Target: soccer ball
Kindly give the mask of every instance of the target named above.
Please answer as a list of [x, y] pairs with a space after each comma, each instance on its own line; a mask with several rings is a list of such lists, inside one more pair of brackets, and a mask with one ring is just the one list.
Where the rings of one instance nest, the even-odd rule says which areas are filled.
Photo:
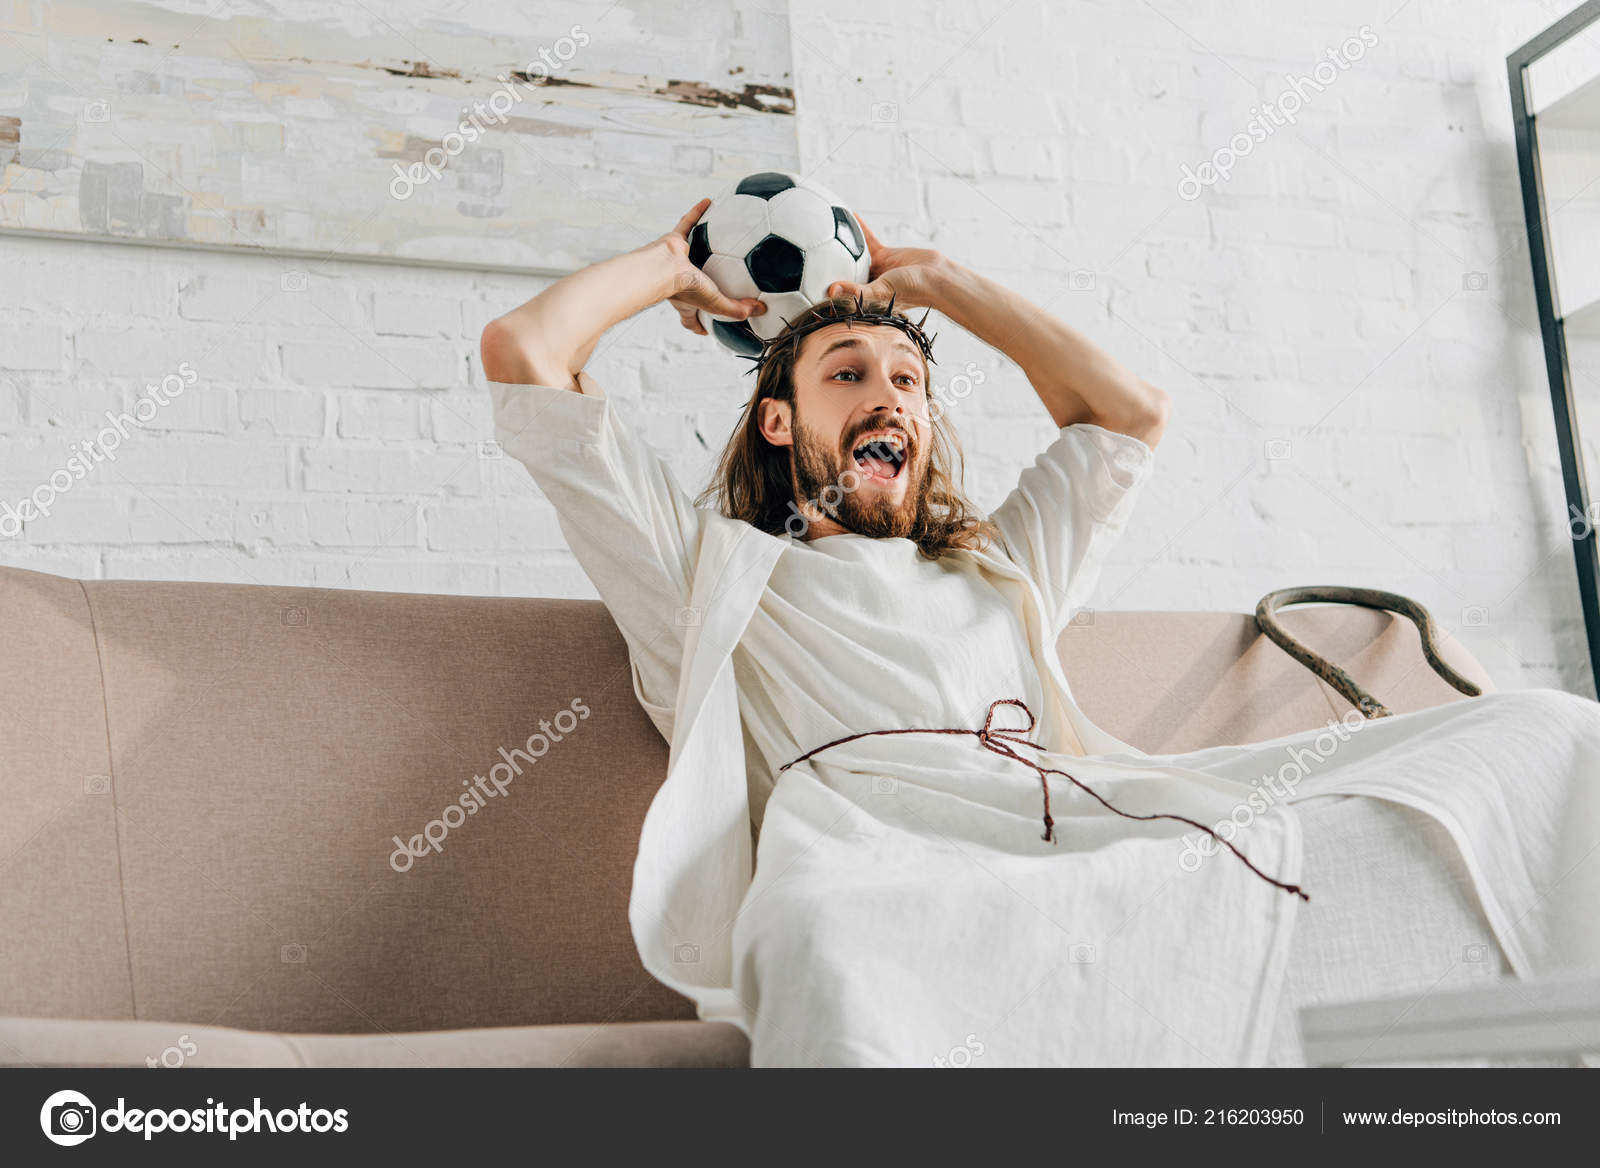
[[715, 199], [688, 235], [690, 261], [706, 273], [723, 293], [734, 299], [758, 298], [767, 304], [767, 312], [740, 322], [699, 310], [699, 323], [725, 347], [741, 355], [756, 356], [763, 350], [762, 341], [775, 337], [806, 308], [825, 299], [827, 288], [836, 281], [867, 282], [871, 262], [859, 222], [829, 190], [814, 182], [786, 172], [762, 172], [745, 177], [733, 188]]

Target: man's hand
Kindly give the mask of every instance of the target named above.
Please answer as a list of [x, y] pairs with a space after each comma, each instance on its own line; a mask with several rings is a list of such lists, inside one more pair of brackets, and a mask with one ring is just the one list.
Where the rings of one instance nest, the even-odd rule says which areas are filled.
[[741, 320], [766, 312], [765, 303], [755, 298], [733, 299], [722, 293], [708, 276], [688, 260], [688, 235], [712, 202], [711, 198], [702, 198], [682, 218], [674, 229], [655, 241], [657, 245], [664, 246], [674, 259], [671, 294], [667, 300], [679, 313], [682, 326], [700, 335], [708, 335], [697, 316], [697, 310], [702, 309], [711, 314]]
[[949, 266], [948, 258], [936, 250], [921, 248], [897, 248], [884, 246], [866, 222], [856, 216], [866, 238], [870, 258], [869, 283], [864, 285], [849, 281], [834, 282], [827, 291], [830, 296], [855, 296], [859, 293], [865, 298], [887, 300], [893, 294], [896, 308], [937, 307], [939, 280]]

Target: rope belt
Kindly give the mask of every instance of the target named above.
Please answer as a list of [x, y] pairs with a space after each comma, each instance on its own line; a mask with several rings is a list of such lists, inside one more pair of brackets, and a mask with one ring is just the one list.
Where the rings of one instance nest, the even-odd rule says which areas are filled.
[[[988, 750], [1028, 766], [1038, 773], [1043, 794], [1043, 840], [1054, 843], [1054, 822], [1050, 812], [1050, 793], [1047, 774], [1060, 775], [1092, 796], [1109, 810], [1123, 817], [1138, 820], [1172, 819], [1198, 828], [1226, 847], [1253, 872], [1271, 884], [1299, 896], [1307, 902], [1310, 898], [1299, 886], [1282, 882], [1263, 873], [1233, 845], [1202, 824], [1182, 816], [1170, 814], [1137, 815], [1119, 810], [1079, 780], [1059, 769], [1045, 767], [1018, 754], [1014, 746], [1029, 746], [1042, 751], [1047, 748], [1025, 736], [1035, 728], [1035, 717], [1023, 701], [1016, 699], [998, 699], [990, 704], [983, 728], [976, 730], [961, 728], [919, 728], [870, 731], [850, 735], [819, 746], [780, 766], [780, 772], [826, 749], [872, 735], [912, 734], [916, 733], [973, 735]], [[992, 725], [996, 708], [1002, 705], [1018, 706], [1028, 718], [1027, 726], [1019, 728], [996, 728]]]

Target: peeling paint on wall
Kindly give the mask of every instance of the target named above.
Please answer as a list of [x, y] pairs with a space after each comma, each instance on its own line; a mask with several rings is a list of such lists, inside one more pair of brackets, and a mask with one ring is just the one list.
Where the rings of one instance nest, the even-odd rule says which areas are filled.
[[755, 109], [764, 112], [793, 113], [793, 94], [789, 88], [765, 85], [746, 85], [738, 90], [719, 89], [697, 81], [675, 80], [656, 91], [662, 96], [710, 107]]
[[[782, 5], [756, 10], [725, 0], [699, 6], [693, 21], [662, 0], [596, 6], [586, 25], [581, 7], [564, 10], [559, 21], [508, 0], [393, 0], [381, 12], [317, 0], [273, 0], [227, 18], [197, 17], [187, 0], [97, 3], [55, 0], [0, 7], [0, 168], [0, 229], [464, 264], [561, 272], [615, 253], [667, 229], [694, 200], [751, 171], [797, 167], [787, 21]], [[685, 61], [698, 60], [710, 25], [732, 30], [739, 66], [720, 64], [703, 79], [679, 76]], [[739, 77], [739, 86], [714, 83], [711, 73]]]
[[17, 156], [21, 138], [21, 118], [9, 116], [0, 116], [0, 166], [4, 166], [12, 162]]

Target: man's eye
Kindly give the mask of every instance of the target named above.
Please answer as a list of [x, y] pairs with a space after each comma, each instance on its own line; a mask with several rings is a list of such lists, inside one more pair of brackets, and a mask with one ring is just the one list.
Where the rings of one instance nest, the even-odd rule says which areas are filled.
[[[847, 375], [853, 380], [858, 380], [860, 375], [856, 369], [849, 367], [845, 367], [838, 370], [831, 376], [836, 379]], [[895, 374], [895, 380], [908, 382], [913, 387], [919, 384], [919, 379], [915, 374], [909, 373]]]

